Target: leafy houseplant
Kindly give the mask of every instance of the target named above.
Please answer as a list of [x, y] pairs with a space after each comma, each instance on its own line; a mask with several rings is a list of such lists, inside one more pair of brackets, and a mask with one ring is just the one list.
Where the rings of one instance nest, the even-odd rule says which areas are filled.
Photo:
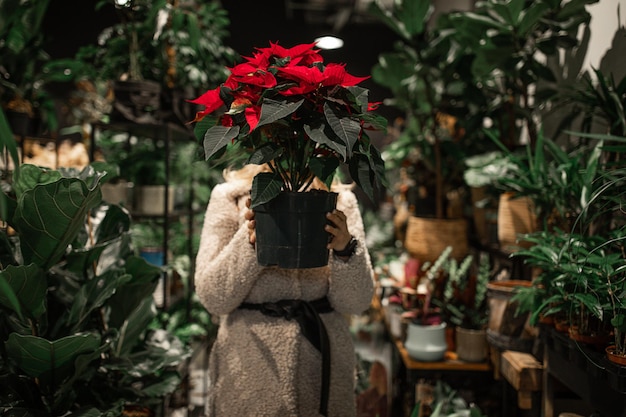
[[487, 114], [492, 122], [495, 133], [508, 148], [512, 149], [524, 143], [523, 130], [527, 132], [528, 142], [533, 145], [537, 138], [542, 117], [547, 113], [546, 108], [549, 101], [556, 98], [558, 90], [557, 79], [545, 59], [557, 56], [570, 48], [578, 46], [579, 27], [588, 23], [591, 17], [585, 7], [599, 0], [576, 0], [572, 1], [554, 0], [511, 0], [502, 2], [497, 0], [478, 1], [473, 12], [453, 12], [449, 16], [455, 32], [453, 36], [459, 46], [458, 51], [462, 54], [469, 54], [473, 57], [470, 64], [474, 82], [482, 87], [480, 91], [487, 101]]
[[489, 256], [485, 253], [481, 253], [478, 262], [477, 271], [472, 271], [474, 256], [469, 254], [460, 264], [455, 259], [449, 259], [445, 268], [448, 276], [444, 290], [442, 308], [445, 320], [452, 324], [466, 329], [477, 330], [483, 329], [488, 320], [487, 287], [490, 277]]
[[[45, 66], [51, 59], [45, 49], [45, 39], [42, 29], [42, 23], [50, 1], [23, 2], [14, 0], [0, 2], [0, 13], [3, 17], [0, 27], [0, 54], [3, 58], [0, 70], [0, 103], [5, 114], [13, 123], [14, 134], [27, 135], [39, 134], [46, 130], [54, 133], [58, 124], [51, 95], [45, 90], [46, 83], [54, 80], [58, 73], [43, 70]], [[44, 122], [38, 127], [35, 121]]]
[[343, 65], [331, 63], [325, 64], [314, 44], [301, 44], [288, 49], [271, 42], [269, 47], [259, 49], [243, 63], [232, 68], [230, 76], [223, 84], [206, 92], [191, 102], [205, 107], [197, 114], [195, 130], [198, 140], [203, 141], [206, 160], [237, 150], [249, 154], [248, 163], [269, 165], [271, 172], [259, 173], [254, 177], [251, 193], [253, 208], [273, 199], [282, 191], [302, 192], [309, 188], [315, 176], [329, 186], [340, 163], [347, 163], [353, 179], [372, 200], [376, 191], [381, 188], [385, 181], [383, 160], [367, 134], [368, 129], [383, 129], [387, 121], [382, 117], [371, 113], [378, 105], [368, 102], [368, 90], [356, 85], [367, 78], [356, 77], [347, 73]]
[[435, 9], [432, 1], [417, 2], [406, 0], [395, 2], [391, 12], [377, 2], [371, 2], [371, 13], [400, 36], [392, 51], [381, 54], [372, 72], [373, 81], [390, 89], [392, 96], [389, 100], [390, 104], [405, 113], [406, 122], [400, 136], [385, 149], [385, 158], [390, 168], [409, 167], [410, 173], [420, 191], [419, 201], [410, 203], [417, 210], [421, 210], [416, 215], [440, 219], [461, 217], [452, 210], [453, 202], [448, 197], [463, 188], [462, 168], [456, 162], [465, 158], [468, 152], [478, 152], [481, 143], [473, 140], [465, 132], [478, 132], [477, 118], [473, 117], [472, 112], [478, 113], [479, 104], [468, 105], [469, 97], [482, 97], [473, 84], [464, 80], [471, 80], [471, 75], [465, 73], [469, 67], [464, 56], [452, 61], [454, 44], [449, 36], [445, 18], [430, 23]]
[[11, 227], [0, 231], [0, 258], [2, 262], [0, 273], [0, 412], [6, 414], [54, 416], [121, 415], [124, 408], [131, 405], [155, 408], [180, 384], [177, 368], [188, 355], [184, 345], [164, 329], [146, 329], [156, 314], [153, 293], [162, 270], [133, 255], [129, 232], [130, 215], [118, 205], [101, 205], [100, 185], [104, 175], [90, 167], [81, 172], [49, 170], [23, 164], [14, 179], [5, 219]]

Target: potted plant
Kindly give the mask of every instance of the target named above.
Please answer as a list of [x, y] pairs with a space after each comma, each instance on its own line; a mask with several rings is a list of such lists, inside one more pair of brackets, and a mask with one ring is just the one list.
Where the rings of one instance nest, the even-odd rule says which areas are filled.
[[479, 152], [481, 142], [472, 139], [472, 135], [467, 133], [479, 132], [477, 123], [480, 104], [469, 105], [468, 98], [482, 96], [474, 90], [468, 70], [469, 66], [464, 56], [453, 59], [454, 44], [444, 15], [436, 21], [431, 21], [435, 9], [433, 2], [396, 1], [390, 10], [384, 9], [376, 2], [371, 2], [371, 13], [400, 36], [393, 51], [381, 54], [372, 74], [374, 80], [391, 91], [390, 104], [404, 112], [405, 121], [400, 136], [386, 147], [384, 157], [390, 168], [404, 169], [415, 184], [407, 195], [410, 215], [404, 245], [412, 255], [424, 261], [433, 262], [449, 244], [454, 248], [453, 257], [460, 260], [467, 254], [467, 223], [463, 207], [467, 195], [462, 175], [463, 167], [457, 163], [471, 152]]
[[[297, 233], [314, 236], [321, 231], [318, 250], [306, 254], [321, 253], [320, 263], [325, 264], [328, 254], [324, 229], [325, 213], [334, 208], [336, 193], [307, 192], [316, 177], [329, 187], [341, 164], [346, 164], [355, 183], [373, 200], [385, 183], [384, 162], [367, 133], [371, 129], [383, 129], [387, 125], [384, 118], [370, 112], [376, 108], [376, 104], [368, 102], [368, 90], [357, 85], [367, 77], [356, 77], [349, 74], [343, 65], [325, 62], [313, 43], [286, 48], [274, 42], [268, 47], [260, 48], [243, 63], [233, 67], [227, 80], [217, 88], [211, 89], [191, 101], [205, 108], [197, 114], [195, 130], [198, 140], [203, 142], [206, 160], [218, 160], [222, 156], [235, 164], [242, 154], [248, 156], [247, 163], [266, 165], [270, 171], [257, 174], [253, 180], [251, 190], [252, 207], [256, 212], [257, 236], [257, 256], [261, 253], [268, 235], [263, 233], [265, 220], [273, 221], [272, 208], [283, 203], [294, 204], [298, 201], [306, 201], [314, 207], [319, 199], [321, 206], [309, 211], [315, 214], [304, 216], [315, 221], [311, 231]], [[303, 223], [297, 225], [267, 226], [270, 233], [285, 232], [298, 229]], [[298, 221], [299, 216], [284, 216], [288, 209], [279, 209], [284, 213], [279, 217], [287, 222]], [[274, 264], [274, 260], [264, 260], [262, 256], [260, 261]]]
[[549, 65], [550, 59], [579, 44], [579, 28], [590, 21], [591, 16], [585, 6], [598, 2], [595, 0], [554, 1], [536, 0], [532, 1], [514, 0], [503, 2], [495, 0], [481, 1], [472, 12], [453, 12], [448, 16], [455, 31], [453, 36], [461, 54], [470, 54], [473, 58], [470, 63], [474, 81], [482, 86], [480, 91], [488, 102], [488, 115], [496, 135], [510, 150], [527, 142], [533, 146], [539, 134], [542, 119], [546, 114], [546, 103], [556, 99], [559, 87], [553, 70]]
[[162, 271], [133, 255], [129, 233], [130, 217], [126, 211], [115, 205], [101, 205], [100, 186], [103, 174], [89, 167], [80, 172], [71, 170], [57, 171], [22, 164], [12, 184], [5, 218], [10, 227], [1, 231], [0, 307], [2, 311], [0, 323], [0, 410], [4, 413], [36, 414], [45, 416], [99, 414], [122, 415], [124, 409], [134, 407], [159, 408], [180, 383], [179, 365], [190, 355], [180, 341], [163, 329], [146, 329], [156, 313], [152, 294]]
[[219, 1], [194, 1], [158, 1], [152, 6], [158, 9], [159, 22], [166, 22], [157, 28], [153, 44], [159, 46], [166, 60], [155, 61], [152, 66], [155, 78], [164, 85], [164, 108], [172, 114], [165, 117], [181, 122], [186, 122], [193, 117], [196, 108], [185, 100], [208, 85], [215, 85], [225, 80], [228, 75], [225, 65], [231, 65], [241, 59], [235, 51], [223, 42], [229, 36], [228, 29], [230, 22], [226, 11]]
[[225, 11], [217, 1], [203, 2], [196, 1], [174, 2], [167, 0], [130, 0], [126, 1], [100, 0], [95, 8], [114, 7], [119, 20], [100, 33], [97, 44], [81, 47], [75, 58], [89, 63], [99, 70], [98, 80], [112, 80], [115, 96], [114, 109], [111, 115], [114, 121], [129, 121], [139, 123], [154, 123], [165, 121], [186, 122], [192, 117], [195, 109], [182, 99], [196, 94], [198, 88], [208, 83], [217, 83], [223, 81], [227, 75], [223, 65], [232, 63], [238, 58], [232, 49], [223, 44], [223, 39], [228, 35], [227, 28], [229, 21]]
[[0, 25], [0, 53], [3, 58], [0, 73], [0, 100], [2, 108], [14, 134], [22, 136], [40, 134], [44, 132], [56, 132], [57, 122], [53, 101], [44, 86], [59, 73], [44, 72], [44, 66], [51, 59], [45, 49], [45, 40], [41, 28], [43, 19], [48, 8], [49, 0], [34, 2], [5, 1], [0, 4], [0, 14], [6, 17]]
[[449, 259], [444, 267], [447, 277], [444, 291], [442, 295], [442, 300], [436, 300], [435, 304], [439, 304], [445, 321], [455, 327], [455, 346], [457, 355], [460, 360], [472, 362], [480, 362], [485, 360], [487, 356], [487, 346], [486, 327], [489, 318], [487, 296], [487, 289], [490, 278], [490, 260], [488, 254], [483, 252], [479, 255], [478, 265], [474, 264], [474, 257], [471, 253], [460, 264], [454, 259]]
[[443, 310], [444, 306], [436, 301], [441, 285], [445, 280], [445, 267], [452, 253], [452, 246], [447, 246], [433, 263], [425, 262], [421, 268], [424, 273], [418, 288], [418, 305], [415, 316], [408, 325], [405, 346], [410, 356], [414, 359], [422, 361], [441, 361], [449, 347], [446, 337], [447, 323], [444, 319]]

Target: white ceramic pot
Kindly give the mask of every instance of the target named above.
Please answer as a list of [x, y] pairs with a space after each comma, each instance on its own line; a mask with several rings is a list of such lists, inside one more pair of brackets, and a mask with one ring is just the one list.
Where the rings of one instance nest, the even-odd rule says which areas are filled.
[[141, 186], [135, 187], [135, 200], [134, 202], [135, 210], [138, 214], [147, 215], [162, 215], [166, 213], [171, 213], [174, 211], [175, 189], [175, 185], [170, 185], [168, 189], [168, 203], [166, 208], [165, 203], [165, 186], [161, 185], [145, 185]]
[[443, 360], [447, 348], [446, 337], [446, 322], [434, 325], [422, 325], [411, 323], [408, 325], [407, 336], [405, 343], [405, 347], [410, 357], [414, 360], [428, 362], [434, 362]]
[[133, 184], [126, 181], [120, 181], [114, 184], [106, 183], [101, 186], [101, 189], [103, 201], [109, 204], [116, 204], [121, 205], [128, 208], [132, 205], [132, 194]]
[[396, 339], [402, 339], [402, 313], [403, 311], [401, 307], [397, 305], [391, 305], [389, 308], [389, 313], [388, 317], [389, 323], [389, 330], [392, 336]]

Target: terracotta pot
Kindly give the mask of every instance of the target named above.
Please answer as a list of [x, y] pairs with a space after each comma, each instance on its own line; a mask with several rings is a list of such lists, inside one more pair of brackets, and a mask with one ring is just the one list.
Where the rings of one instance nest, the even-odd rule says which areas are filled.
[[606, 347], [605, 351], [608, 359], [612, 362], [621, 366], [626, 366], [626, 356], [622, 355], [617, 355], [615, 352], [615, 347], [616, 346], [613, 345]]
[[578, 342], [593, 346], [605, 346], [610, 343], [612, 338], [610, 334], [592, 334], [592, 335], [580, 333], [577, 326], [570, 326], [568, 329], [568, 333], [570, 338]]

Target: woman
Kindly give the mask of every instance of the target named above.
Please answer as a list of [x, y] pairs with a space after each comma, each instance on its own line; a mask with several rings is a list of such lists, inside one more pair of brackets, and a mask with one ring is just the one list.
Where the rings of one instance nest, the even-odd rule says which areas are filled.
[[[254, 165], [240, 170], [227, 173], [225, 182], [214, 187], [206, 213], [196, 265], [196, 292], [209, 313], [221, 317], [217, 339], [211, 351], [209, 371], [211, 383], [207, 416], [215, 417], [252, 416], [320, 416], [350, 417], [355, 415], [355, 355], [347, 315], [360, 313], [367, 309], [373, 295], [373, 275], [369, 255], [364, 243], [364, 229], [356, 197], [347, 186], [338, 189], [337, 209], [326, 216], [334, 225], [325, 226], [331, 237], [328, 247], [333, 252], [326, 267], [303, 269], [285, 269], [258, 265], [255, 252], [254, 213], [249, 208], [249, 192], [253, 176], [260, 170]], [[280, 305], [285, 302], [296, 305], [307, 313], [314, 307], [317, 314], [299, 314], [313, 321], [321, 319], [323, 326], [316, 327], [311, 338], [311, 321], [304, 323], [297, 317], [268, 313], [266, 307]], [[329, 376], [324, 372], [324, 363], [330, 363]], [[326, 354], [327, 341], [330, 345], [330, 355]]]

